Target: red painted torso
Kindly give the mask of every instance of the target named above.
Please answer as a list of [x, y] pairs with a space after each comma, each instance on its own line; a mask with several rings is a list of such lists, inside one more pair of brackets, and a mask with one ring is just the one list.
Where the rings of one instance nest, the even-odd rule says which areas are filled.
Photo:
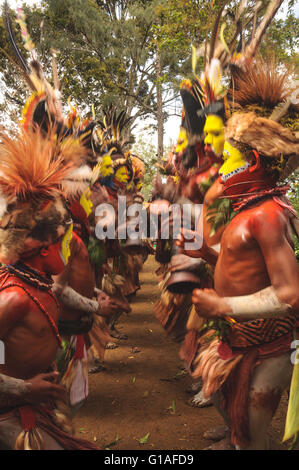
[[[264, 220], [261, 230], [265, 232], [273, 230], [279, 230], [278, 223], [280, 219], [285, 221], [286, 231], [285, 235], [290, 244], [292, 244], [292, 239], [289, 230], [287, 210], [284, 209], [272, 200], [268, 200], [265, 202], [261, 202], [254, 207], [246, 209], [238, 214], [234, 218], [226, 228], [221, 239], [221, 251], [215, 269], [214, 282], [216, 292], [221, 296], [232, 296], [249, 295], [269, 286], [271, 283], [268, 274], [264, 256], [259, 245], [252, 234], [252, 227], [257, 221]], [[258, 231], [258, 226], [254, 228]]]
[[[0, 321], [0, 325], [8, 324], [11, 326], [2, 336], [0, 327], [0, 337], [5, 345], [5, 365], [0, 367], [0, 372], [17, 378], [28, 379], [40, 373], [46, 372], [50, 367], [53, 362], [59, 346], [58, 341], [46, 317], [39, 308], [27, 295], [22, 289], [15, 287], [2, 290], [0, 294], [0, 308], [4, 313], [1, 312]], [[57, 325], [59, 314], [59, 310], [57, 302], [48, 292], [42, 291], [32, 286], [15, 276], [10, 275], [5, 284], [12, 283], [22, 284], [32, 295], [38, 299]], [[14, 301], [14, 297], [19, 296], [23, 296], [27, 303], [20, 303], [20, 307], [16, 306], [15, 310], [9, 313], [10, 318], [5, 320], [5, 303], [9, 303]], [[15, 314], [15, 318], [11, 317]]]

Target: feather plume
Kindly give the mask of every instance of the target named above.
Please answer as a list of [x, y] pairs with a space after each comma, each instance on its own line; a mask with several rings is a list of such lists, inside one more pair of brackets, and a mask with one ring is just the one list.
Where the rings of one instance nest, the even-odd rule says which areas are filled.
[[221, 7], [216, 18], [214, 25], [211, 39], [210, 44], [209, 58], [209, 62], [211, 62], [211, 61], [214, 56], [215, 47], [218, 36], [219, 31], [219, 27], [223, 12], [228, 2], [227, 0]]
[[277, 122], [287, 113], [291, 105], [298, 108], [299, 102], [298, 93], [299, 95], [299, 81], [297, 80], [294, 85], [295, 89], [285, 102], [280, 103], [276, 106], [271, 115], [270, 118], [271, 119]]
[[30, 90], [36, 91], [35, 86], [30, 77], [31, 70], [27, 63], [27, 62], [20, 50], [17, 43], [10, 16], [7, 1], [5, 1], [3, 11], [3, 19], [4, 25], [9, 43], [10, 43], [15, 55], [15, 60], [5, 51], [2, 48], [1, 50], [12, 64], [19, 69]]
[[113, 147], [115, 147], [115, 153], [124, 153], [126, 146], [131, 142], [127, 140], [123, 137], [125, 130], [129, 125], [133, 119], [133, 117], [128, 117], [125, 111], [121, 111], [118, 115], [114, 106], [110, 105], [107, 110], [102, 111], [104, 115], [102, 121], [99, 121], [98, 123], [101, 129], [101, 144], [104, 148], [105, 145], [109, 151]]
[[145, 165], [142, 159], [139, 157], [135, 155], [131, 155], [131, 159], [134, 172], [134, 179], [141, 178], [143, 178], [145, 174]]
[[52, 70], [54, 86], [55, 89], [58, 90], [60, 89], [60, 82], [58, 74], [56, 59], [56, 55], [58, 51], [54, 50], [55, 49], [50, 49], [50, 51], [52, 58]]
[[12, 24], [11, 18], [9, 13], [9, 9], [7, 0], [6, 0], [4, 4], [3, 13], [3, 18], [4, 24], [7, 34], [9, 41], [13, 49], [19, 64], [22, 68], [27, 74], [30, 74], [30, 69], [18, 46]]
[[35, 49], [35, 45], [32, 40], [28, 32], [26, 22], [26, 17], [24, 12], [21, 8], [17, 8], [17, 17], [16, 21], [19, 25], [21, 30], [21, 33], [24, 44], [25, 49], [31, 52]]
[[58, 145], [53, 132], [45, 138], [40, 132], [27, 132], [23, 131], [15, 138], [11, 138], [3, 133], [0, 137], [0, 186], [2, 194], [7, 197], [10, 202], [16, 198], [23, 200], [29, 200], [32, 198], [37, 198], [54, 197], [62, 191], [60, 185], [62, 180], [70, 171], [74, 164], [71, 162], [70, 151], [70, 145], [64, 143], [64, 149]]
[[289, 80], [290, 70], [279, 71], [275, 60], [265, 62], [260, 58], [253, 64], [245, 64], [243, 68], [233, 65], [231, 69], [233, 87], [229, 90], [228, 95], [233, 102], [243, 107], [252, 104], [257, 104], [272, 108], [278, 104], [285, 101], [294, 90], [289, 84]]

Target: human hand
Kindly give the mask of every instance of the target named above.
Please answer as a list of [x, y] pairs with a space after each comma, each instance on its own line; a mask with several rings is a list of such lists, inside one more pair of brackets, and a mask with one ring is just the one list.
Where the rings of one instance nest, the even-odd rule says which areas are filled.
[[117, 302], [112, 298], [103, 292], [101, 292], [98, 296], [98, 301], [99, 305], [98, 312], [101, 316], [108, 317], [116, 312], [119, 308], [119, 306]]
[[198, 232], [189, 230], [182, 227], [181, 233], [176, 243], [176, 245], [180, 248], [179, 252], [188, 256], [192, 258], [204, 258], [205, 253], [207, 246], [202, 237]]
[[25, 395], [26, 402], [35, 403], [37, 402], [42, 403], [46, 402], [50, 400], [59, 400], [66, 401], [66, 391], [64, 387], [55, 383], [58, 378], [59, 374], [58, 372], [47, 373], [39, 374], [25, 382], [28, 387], [28, 391]]
[[231, 311], [231, 309], [224, 299], [217, 294], [215, 290], [211, 289], [195, 289], [192, 294], [192, 301], [198, 314], [206, 318], [223, 317], [228, 316]]

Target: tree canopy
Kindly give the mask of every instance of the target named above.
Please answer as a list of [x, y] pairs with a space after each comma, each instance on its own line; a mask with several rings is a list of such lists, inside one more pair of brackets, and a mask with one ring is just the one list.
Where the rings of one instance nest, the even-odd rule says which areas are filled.
[[[235, 1], [231, 2], [203, 0], [45, 0], [34, 6], [24, 6], [29, 30], [36, 47], [37, 52], [50, 76], [50, 47], [58, 51], [57, 59], [59, 74], [62, 86], [62, 95], [65, 103], [69, 97], [76, 101], [79, 108], [87, 113], [94, 104], [96, 111], [112, 103], [134, 117], [133, 122], [151, 116], [163, 128], [163, 122], [171, 112], [169, 104], [179, 97], [179, 84], [182, 78], [191, 74], [191, 44], [197, 46], [203, 43], [210, 33], [215, 16], [223, 3], [227, 4], [225, 39], [229, 39], [232, 32], [231, 18], [239, 3]], [[281, 61], [294, 61], [298, 47], [298, 37], [299, 21], [293, 13], [294, 1], [284, 2], [288, 8], [285, 18], [274, 19], [261, 45], [261, 52], [265, 54], [270, 51]], [[3, 120], [7, 119], [8, 112], [15, 120], [26, 95], [26, 89], [18, 73], [3, 52], [0, 56], [1, 87], [7, 100], [0, 110]], [[1, 22], [0, 29], [0, 48], [12, 55]], [[269, 0], [262, 0], [257, 20], [261, 20]], [[17, 26], [15, 27], [19, 47], [26, 56]], [[245, 40], [250, 34], [250, 26], [246, 26], [245, 16], [243, 32]], [[247, 13], [256, 2], [248, 0]], [[161, 104], [157, 100], [159, 89], [162, 95]], [[159, 58], [159, 70], [156, 66]], [[159, 105], [161, 113], [158, 117]]]

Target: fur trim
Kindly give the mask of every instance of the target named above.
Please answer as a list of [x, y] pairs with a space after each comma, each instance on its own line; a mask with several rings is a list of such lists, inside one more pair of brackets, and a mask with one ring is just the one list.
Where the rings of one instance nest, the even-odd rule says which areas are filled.
[[235, 113], [228, 121], [226, 127], [226, 140], [232, 139], [243, 144], [247, 145], [252, 148], [257, 150], [261, 155], [276, 158], [280, 158], [282, 155], [286, 157], [299, 155], [299, 139], [289, 129], [285, 128], [278, 123], [269, 119], [259, 117], [258, 118], [254, 112], [248, 113]]
[[81, 195], [89, 186], [91, 182], [92, 173], [92, 169], [87, 165], [83, 165], [71, 172], [67, 178], [62, 179], [62, 186], [64, 193], [68, 196], [74, 196]]

